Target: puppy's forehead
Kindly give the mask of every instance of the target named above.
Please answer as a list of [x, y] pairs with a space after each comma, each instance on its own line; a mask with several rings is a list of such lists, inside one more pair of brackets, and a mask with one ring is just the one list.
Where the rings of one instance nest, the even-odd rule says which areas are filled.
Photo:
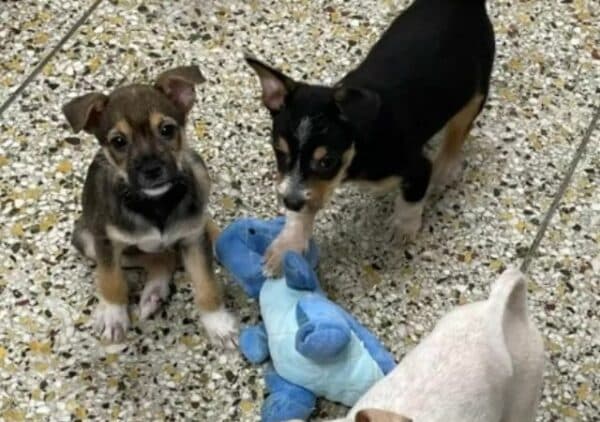
[[310, 139], [312, 131], [313, 125], [313, 119], [309, 116], [305, 116], [300, 118], [298, 122], [294, 131], [294, 136], [298, 141], [301, 147]]
[[129, 85], [117, 89], [111, 93], [106, 109], [108, 116], [112, 122], [124, 119], [133, 126], [138, 126], [147, 125], [153, 115], [160, 114], [171, 117], [183, 124], [184, 117], [178, 110], [168, 99], [165, 95], [153, 87], [148, 85]]

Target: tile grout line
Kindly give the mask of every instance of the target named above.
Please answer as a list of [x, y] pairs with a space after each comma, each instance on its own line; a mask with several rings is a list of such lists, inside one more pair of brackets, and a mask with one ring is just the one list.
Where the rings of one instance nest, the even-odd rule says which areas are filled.
[[3, 114], [18, 97], [22, 92], [34, 79], [41, 71], [43, 68], [55, 55], [75, 32], [89, 17], [103, 0], [96, 0], [89, 8], [71, 27], [52, 49], [38, 64], [27, 77], [0, 107], [0, 118]]
[[596, 128], [600, 115], [600, 106], [598, 106], [586, 131], [572, 158], [568, 168], [550, 206], [547, 211], [534, 239], [529, 248], [521, 264], [520, 269], [523, 273], [527, 272], [530, 266], [534, 256], [541, 242], [544, 237], [550, 222], [556, 211], [571, 181], [576, 168], [582, 157], [589, 143], [592, 134]]

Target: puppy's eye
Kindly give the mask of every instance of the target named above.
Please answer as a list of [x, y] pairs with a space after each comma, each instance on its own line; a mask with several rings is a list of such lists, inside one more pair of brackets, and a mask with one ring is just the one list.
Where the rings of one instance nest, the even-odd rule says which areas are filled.
[[330, 170], [337, 166], [338, 162], [338, 157], [330, 155], [327, 155], [317, 161], [317, 169], [321, 171], [325, 171]]
[[161, 136], [166, 139], [172, 139], [175, 134], [177, 129], [176, 125], [175, 125], [171, 123], [164, 123], [160, 126], [159, 131]]
[[110, 139], [110, 144], [116, 149], [122, 149], [127, 145], [127, 141], [124, 136], [120, 135], [116, 135], [111, 138]]

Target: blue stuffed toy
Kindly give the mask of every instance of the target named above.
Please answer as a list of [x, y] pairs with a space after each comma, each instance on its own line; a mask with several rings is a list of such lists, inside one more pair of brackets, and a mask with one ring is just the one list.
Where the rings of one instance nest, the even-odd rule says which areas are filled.
[[244, 356], [253, 363], [263, 363], [270, 357], [272, 363], [267, 370], [266, 383], [269, 394], [262, 408], [262, 422], [276, 422], [296, 419], [307, 420], [314, 409], [317, 395], [352, 407], [358, 398], [395, 366], [394, 359], [377, 338], [345, 311], [325, 297], [314, 271], [318, 261], [318, 251], [312, 240], [306, 257], [291, 251], [285, 254], [283, 262], [283, 278], [270, 279], [263, 276], [262, 265], [264, 252], [283, 227], [284, 218], [267, 221], [249, 218], [236, 221], [223, 231], [216, 243], [216, 258], [234, 277], [248, 295], [259, 300], [263, 324], [243, 329], [240, 335], [240, 348]]

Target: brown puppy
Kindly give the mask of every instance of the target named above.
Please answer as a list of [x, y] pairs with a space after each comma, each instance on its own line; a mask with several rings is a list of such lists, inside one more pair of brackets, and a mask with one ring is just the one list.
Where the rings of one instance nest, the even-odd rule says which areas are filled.
[[108, 95], [96, 92], [77, 97], [63, 107], [64, 114], [75, 132], [83, 129], [97, 138], [101, 147], [89, 168], [83, 192], [83, 214], [74, 227], [73, 242], [77, 249], [97, 263], [96, 282], [100, 301], [96, 315], [97, 327], [108, 341], [122, 341], [129, 326], [128, 303], [128, 287], [121, 265], [139, 265], [146, 268], [148, 279], [140, 300], [140, 318], [144, 319], [153, 314], [168, 297], [169, 284], [179, 256], [192, 282], [202, 321], [211, 340], [229, 347], [233, 346], [236, 333], [235, 319], [224, 309], [221, 288], [213, 275], [211, 242], [215, 230], [205, 212], [211, 183], [202, 158], [188, 146], [185, 137], [186, 117], [195, 100], [195, 85], [205, 81], [197, 66], [174, 68], [160, 75], [154, 85], [133, 84], [118, 88]]

